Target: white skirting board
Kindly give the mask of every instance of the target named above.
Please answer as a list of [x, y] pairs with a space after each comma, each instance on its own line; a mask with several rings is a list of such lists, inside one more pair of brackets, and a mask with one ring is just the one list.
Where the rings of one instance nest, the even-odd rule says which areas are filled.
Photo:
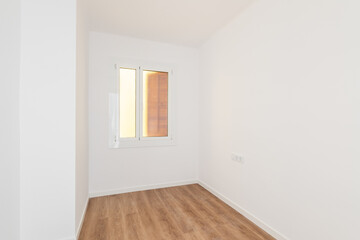
[[82, 217], [81, 215], [81, 220], [76, 233], [76, 239], [78, 239], [80, 235], [81, 230], [84, 222], [85, 216], [88, 206], [89, 201], [89, 197], [88, 197], [85, 207], [83, 210]]
[[259, 219], [252, 214], [247, 211], [223, 195], [221, 194], [213, 188], [201, 181], [198, 181], [198, 184], [205, 188], [207, 190], [220, 199], [232, 208], [247, 218], [252, 222], [272, 236], [278, 240], [289, 240], [288, 238], [281, 234]]
[[104, 196], [119, 194], [124, 193], [140, 191], [155, 189], [170, 187], [180, 186], [183, 185], [194, 184], [198, 183], [198, 181], [193, 179], [191, 180], [177, 182], [173, 182], [158, 184], [149, 185], [145, 185], [127, 188], [110, 190], [106, 191], [98, 192], [94, 192], [90, 193], [90, 198]]

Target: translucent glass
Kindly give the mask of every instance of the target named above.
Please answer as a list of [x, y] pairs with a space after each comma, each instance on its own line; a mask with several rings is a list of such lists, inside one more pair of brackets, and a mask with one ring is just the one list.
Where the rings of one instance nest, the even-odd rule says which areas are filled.
[[145, 70], [143, 73], [143, 118], [142, 122], [143, 130], [143, 137], [164, 137], [168, 136], [168, 72], [163, 72], [149, 71]]
[[120, 68], [119, 91], [119, 103], [120, 109], [119, 107], [120, 133], [120, 138], [136, 138], [136, 70], [132, 69]]

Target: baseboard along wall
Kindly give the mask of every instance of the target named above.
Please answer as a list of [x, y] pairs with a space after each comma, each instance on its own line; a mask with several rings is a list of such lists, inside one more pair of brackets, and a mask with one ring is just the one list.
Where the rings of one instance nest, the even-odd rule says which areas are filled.
[[182, 185], [195, 184], [199, 182], [195, 179], [191, 179], [191, 180], [175, 182], [164, 183], [158, 184], [148, 185], [144, 185], [127, 188], [120, 189], [116, 189], [98, 192], [93, 192], [89, 194], [90, 198], [105, 196], [119, 194], [131, 192], [141, 191], [155, 189], [170, 187], [180, 186]]

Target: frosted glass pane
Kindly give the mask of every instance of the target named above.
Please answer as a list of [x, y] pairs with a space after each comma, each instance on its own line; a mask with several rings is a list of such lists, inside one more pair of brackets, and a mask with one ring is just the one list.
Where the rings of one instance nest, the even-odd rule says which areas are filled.
[[143, 137], [164, 137], [168, 136], [168, 72], [144, 71], [143, 72], [143, 131]]
[[119, 103], [120, 107], [119, 111], [120, 127], [120, 138], [136, 138], [136, 70], [132, 69], [120, 68], [119, 91]]

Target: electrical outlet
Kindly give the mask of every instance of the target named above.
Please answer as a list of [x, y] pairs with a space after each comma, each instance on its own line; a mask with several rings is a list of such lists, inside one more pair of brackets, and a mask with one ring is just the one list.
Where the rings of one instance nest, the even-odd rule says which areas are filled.
[[235, 153], [231, 153], [231, 160], [236, 162], [243, 163], [244, 163], [244, 160], [243, 156], [240, 155]]

